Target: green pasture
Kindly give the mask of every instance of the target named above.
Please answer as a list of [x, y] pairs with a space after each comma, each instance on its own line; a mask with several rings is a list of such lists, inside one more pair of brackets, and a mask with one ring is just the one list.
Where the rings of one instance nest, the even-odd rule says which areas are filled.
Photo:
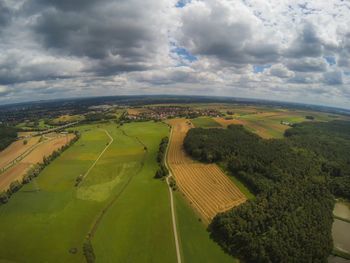
[[207, 117], [201, 117], [193, 119], [191, 121], [197, 129], [198, 128], [216, 128], [221, 127], [221, 125], [211, 118]]
[[[130, 123], [123, 126], [125, 133], [114, 124], [88, 125], [78, 127], [82, 134], [82, 138], [46, 168], [38, 177], [15, 194], [7, 204], [0, 206], [0, 262], [86, 262], [81, 249], [83, 242], [103, 210], [114, 200], [113, 204], [97, 226], [96, 234], [92, 240], [97, 262], [175, 262], [175, 250], [171, 225], [169, 199], [166, 183], [152, 179], [156, 167], [155, 154], [161, 138], [168, 134], [168, 127], [162, 123]], [[107, 130], [115, 140], [78, 188], [74, 186], [76, 177], [85, 173], [105, 147], [109, 139], [103, 129]], [[147, 145], [147, 152], [136, 138], [136, 136]]]
[[[155, 161], [161, 137], [168, 136], [169, 129], [165, 124], [157, 123], [131, 123], [120, 128], [131, 137], [123, 137], [126, 141], [124, 149], [119, 149], [124, 153], [128, 153], [121, 155], [115, 155], [115, 162], [136, 167], [125, 171], [131, 178], [127, 186], [119, 197], [113, 204], [103, 218], [92, 240], [92, 242], [98, 262], [176, 262], [175, 246], [171, 222], [171, 215], [169, 195], [166, 183], [162, 181], [153, 178], [158, 167]], [[125, 155], [131, 156], [130, 160], [125, 160]], [[134, 151], [142, 152], [142, 154], [135, 155]], [[145, 151], [141, 142], [146, 146], [147, 150]]]
[[177, 222], [178, 232], [182, 256], [182, 262], [187, 263], [210, 263], [214, 262], [227, 263], [239, 262], [223, 251], [217, 243], [210, 239], [209, 233], [206, 229], [206, 226], [200, 221], [198, 216], [191, 207], [180, 192], [176, 191], [174, 194], [174, 198], [176, 209]]

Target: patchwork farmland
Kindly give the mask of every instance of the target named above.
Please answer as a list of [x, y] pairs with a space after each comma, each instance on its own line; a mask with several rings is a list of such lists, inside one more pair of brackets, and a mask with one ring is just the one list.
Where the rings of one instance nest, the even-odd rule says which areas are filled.
[[183, 141], [188, 130], [193, 127], [192, 123], [184, 119], [174, 119], [169, 121], [169, 123], [172, 127], [169, 149], [167, 159], [170, 168], [176, 180], [177, 185], [186, 197], [206, 222], [209, 222], [217, 213], [225, 211], [246, 201], [246, 198], [238, 188], [220, 169], [216, 164], [205, 164], [197, 163], [188, 157], [186, 155], [182, 147]]

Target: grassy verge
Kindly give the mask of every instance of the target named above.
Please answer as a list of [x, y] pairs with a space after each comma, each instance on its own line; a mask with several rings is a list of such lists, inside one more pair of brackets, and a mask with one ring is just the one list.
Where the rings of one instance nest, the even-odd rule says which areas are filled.
[[255, 199], [255, 196], [252, 191], [250, 191], [248, 187], [244, 185], [244, 183], [239, 180], [236, 176], [232, 175], [233, 174], [229, 172], [225, 165], [226, 164], [220, 163], [218, 165], [220, 168], [228, 177], [240, 190], [246, 197], [248, 200], [252, 200]]
[[345, 218], [334, 215], [333, 216], [334, 218], [345, 222], [350, 223], [350, 219]]
[[213, 240], [211, 240], [205, 226], [182, 195], [179, 191], [174, 192], [174, 197], [177, 220], [177, 226], [180, 242], [182, 261], [185, 263], [210, 263], [215, 262], [226, 263], [238, 262], [238, 260], [225, 253]]
[[332, 252], [333, 255], [346, 259], [350, 260], [350, 254], [346, 252], [339, 250], [335, 248], [334, 248]]

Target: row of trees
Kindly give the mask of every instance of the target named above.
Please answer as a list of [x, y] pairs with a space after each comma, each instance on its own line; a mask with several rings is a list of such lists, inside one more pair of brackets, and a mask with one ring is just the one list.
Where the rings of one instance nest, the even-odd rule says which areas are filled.
[[[227, 212], [219, 214], [215, 217], [209, 227], [212, 238], [218, 242], [227, 252], [242, 259], [247, 262], [325, 262], [332, 249], [331, 229], [332, 225], [332, 210], [334, 205], [333, 188], [340, 189], [333, 184], [335, 178], [349, 179], [345, 165], [349, 159], [349, 150], [342, 158], [338, 159], [338, 154], [348, 148], [342, 144], [350, 134], [350, 122], [336, 123], [326, 125], [318, 123], [301, 124], [287, 131], [285, 140], [264, 140], [246, 130], [242, 126], [232, 125], [225, 129], [191, 129], [186, 136], [184, 143], [185, 150], [196, 159], [206, 162], [220, 162], [243, 181], [256, 195], [256, 199], [247, 202]], [[339, 170], [334, 169], [334, 161]], [[339, 172], [342, 176], [335, 176]], [[321, 143], [316, 142], [321, 139]]]
[[21, 189], [22, 186], [29, 183], [30, 182], [41, 173], [42, 170], [47, 166], [54, 160], [61, 155], [62, 151], [63, 152], [72, 145], [80, 138], [80, 134], [77, 132], [75, 132], [75, 137], [67, 144], [63, 146], [59, 149], [55, 151], [49, 156], [43, 158], [43, 162], [33, 165], [28, 171], [23, 178], [21, 182], [17, 180], [11, 183], [8, 190], [0, 193], [0, 203], [4, 204], [8, 202], [10, 197], [16, 192]]
[[157, 171], [156, 170], [155, 178], [162, 178], [168, 175], [169, 173], [169, 172], [165, 165], [165, 158], [167, 146], [169, 141], [168, 137], [163, 137], [165, 138], [162, 138], [159, 148], [157, 156], [157, 161], [159, 165], [159, 167]]

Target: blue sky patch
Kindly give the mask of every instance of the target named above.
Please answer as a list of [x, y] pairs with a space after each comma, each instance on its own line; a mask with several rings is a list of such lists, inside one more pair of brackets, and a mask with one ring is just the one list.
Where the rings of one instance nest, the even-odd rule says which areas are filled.
[[327, 62], [329, 65], [335, 65], [336, 63], [335, 57], [333, 56], [325, 56], [324, 58]]
[[174, 52], [180, 56], [182, 58], [190, 62], [196, 61], [198, 60], [196, 56], [192, 55], [187, 49], [181, 47], [177, 47], [175, 46], [173, 50], [173, 52]]
[[264, 71], [266, 69], [271, 67], [271, 65], [253, 65], [253, 69], [254, 73], [260, 73]]
[[191, 0], [180, 0], [176, 3], [175, 7], [180, 8], [182, 8], [187, 4], [191, 2]]

